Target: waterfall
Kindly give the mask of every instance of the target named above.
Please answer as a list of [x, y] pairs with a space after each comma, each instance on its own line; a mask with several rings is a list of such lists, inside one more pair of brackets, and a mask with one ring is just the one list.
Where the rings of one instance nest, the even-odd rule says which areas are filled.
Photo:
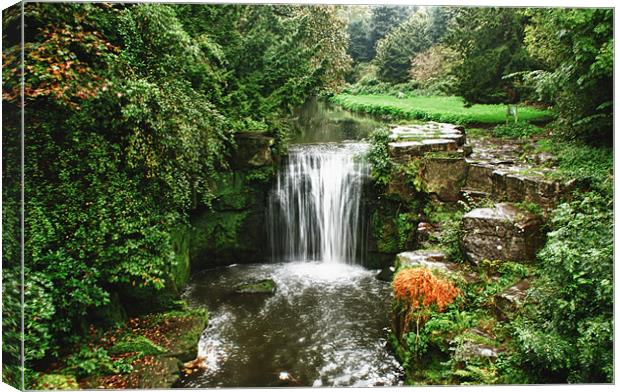
[[330, 143], [293, 146], [277, 177], [276, 183], [270, 193], [267, 220], [272, 259], [276, 261], [290, 261], [311, 260], [336, 263], [362, 264], [364, 256], [364, 241], [360, 240], [365, 232], [362, 196], [363, 185], [369, 174], [369, 169], [362, 157], [368, 145], [359, 143]]

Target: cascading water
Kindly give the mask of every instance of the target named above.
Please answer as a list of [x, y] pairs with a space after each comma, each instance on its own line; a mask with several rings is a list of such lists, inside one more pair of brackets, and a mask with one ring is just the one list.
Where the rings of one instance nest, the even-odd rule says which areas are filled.
[[[390, 350], [385, 328], [389, 326], [390, 284], [375, 278], [377, 271], [364, 268], [366, 228], [363, 189], [370, 170], [360, 157], [368, 148], [366, 144], [342, 142], [348, 139], [360, 139], [378, 125], [355, 114], [311, 102], [300, 124], [301, 130], [286, 161], [282, 163], [277, 179], [270, 193], [266, 225], [269, 231], [273, 263], [233, 265], [194, 274], [185, 294], [192, 306], [208, 306], [209, 324], [198, 345], [198, 357], [203, 358], [206, 368], [183, 375], [176, 386], [193, 387], [372, 386], [402, 385], [403, 370]], [[271, 295], [253, 295], [234, 293], [239, 284], [263, 279], [273, 279], [277, 290]]]
[[368, 166], [361, 157], [367, 149], [367, 145], [359, 143], [327, 143], [323, 144], [298, 145], [291, 148], [289, 156], [281, 169], [269, 199], [268, 222], [272, 261], [316, 261], [361, 264], [364, 258], [364, 241], [360, 240], [365, 234], [362, 195], [363, 186], [369, 174]]

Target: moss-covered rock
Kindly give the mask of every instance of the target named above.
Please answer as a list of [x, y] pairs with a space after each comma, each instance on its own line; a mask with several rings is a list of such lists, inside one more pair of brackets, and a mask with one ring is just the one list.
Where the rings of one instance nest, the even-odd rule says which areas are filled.
[[126, 353], [130, 353], [134, 352], [146, 355], [157, 355], [166, 352], [166, 349], [157, 345], [147, 338], [143, 336], [137, 336], [133, 337], [130, 337], [117, 343], [108, 350], [108, 354], [115, 355]]
[[240, 285], [235, 288], [235, 292], [241, 294], [273, 294], [276, 290], [276, 286], [275, 282], [271, 279], [264, 279], [259, 281], [246, 283]]
[[43, 374], [39, 379], [34, 389], [49, 390], [76, 390], [80, 388], [74, 375], [56, 374]]

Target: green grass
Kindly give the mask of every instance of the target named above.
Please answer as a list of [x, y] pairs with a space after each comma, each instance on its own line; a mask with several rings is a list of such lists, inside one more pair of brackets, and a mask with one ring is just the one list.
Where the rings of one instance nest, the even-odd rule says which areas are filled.
[[[359, 95], [341, 94], [331, 98], [331, 102], [340, 105], [346, 109], [378, 115], [386, 115], [398, 119], [415, 119], [465, 124], [495, 124], [506, 123], [506, 106], [501, 104], [493, 105], [474, 105], [468, 108], [465, 107], [462, 98], [454, 96], [423, 96], [400, 98], [387, 95]], [[544, 121], [552, 118], [552, 113], [547, 110], [541, 110], [529, 107], [519, 107], [518, 117], [520, 121]]]

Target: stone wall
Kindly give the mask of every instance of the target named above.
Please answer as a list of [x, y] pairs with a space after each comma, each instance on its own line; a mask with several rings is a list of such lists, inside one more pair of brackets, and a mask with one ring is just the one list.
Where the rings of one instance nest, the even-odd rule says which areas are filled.
[[265, 262], [268, 258], [267, 237], [265, 226], [268, 191], [276, 170], [277, 158], [273, 153], [274, 138], [260, 133], [244, 132], [235, 134], [237, 148], [231, 159], [231, 171], [222, 175], [215, 185], [216, 193], [211, 207], [201, 206], [190, 215], [190, 238], [189, 255], [192, 270], [199, 270], [217, 266], [239, 263]]

